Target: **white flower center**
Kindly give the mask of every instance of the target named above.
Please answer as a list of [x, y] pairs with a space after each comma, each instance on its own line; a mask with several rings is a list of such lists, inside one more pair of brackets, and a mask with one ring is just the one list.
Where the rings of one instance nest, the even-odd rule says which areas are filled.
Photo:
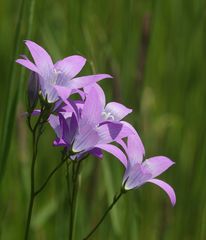
[[113, 115], [112, 114], [112, 113], [104, 111], [103, 110], [102, 115], [103, 119], [106, 120], [114, 120], [115, 119]]
[[51, 84], [55, 85], [57, 82], [57, 81], [59, 74], [63, 73], [61, 71], [54, 68], [54, 70], [53, 74], [54, 72], [53, 77], [51, 80]]

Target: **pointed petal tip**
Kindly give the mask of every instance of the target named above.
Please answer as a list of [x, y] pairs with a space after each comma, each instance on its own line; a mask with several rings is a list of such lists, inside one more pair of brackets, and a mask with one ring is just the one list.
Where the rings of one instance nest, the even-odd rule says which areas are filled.
[[72, 56], [80, 59], [86, 62], [87, 60], [84, 56], [78, 55], [74, 55]]
[[158, 186], [163, 190], [165, 191], [165, 192], [168, 196], [173, 207], [175, 206], [176, 202], [176, 195], [174, 189], [167, 183], [161, 180], [154, 178], [155, 179], [151, 179], [146, 182], [148, 182], [152, 183]]
[[112, 78], [114, 77], [109, 74], [105, 74], [106, 77], [104, 78]]

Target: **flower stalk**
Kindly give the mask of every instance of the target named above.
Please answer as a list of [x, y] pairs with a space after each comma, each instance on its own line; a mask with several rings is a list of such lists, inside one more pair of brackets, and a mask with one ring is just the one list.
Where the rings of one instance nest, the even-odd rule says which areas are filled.
[[79, 184], [79, 176], [80, 170], [81, 160], [74, 162], [72, 168], [72, 192], [71, 196], [70, 213], [70, 217], [69, 234], [69, 240], [73, 240], [74, 238], [74, 228], [76, 220], [76, 214], [77, 206], [76, 208], [78, 192]]
[[119, 194], [118, 194], [114, 196], [113, 201], [107, 209], [103, 215], [93, 229], [89, 232], [87, 236], [83, 238], [83, 240], [87, 240], [88, 239], [93, 235], [103, 222], [108, 214], [112, 209], [114, 206], [118, 201], [125, 192], [126, 194], [126, 191], [122, 188]]
[[25, 238], [23, 239], [27, 240], [29, 235], [29, 231], [31, 220], [33, 208], [35, 196], [35, 165], [37, 157], [38, 148], [38, 144], [42, 131], [42, 125], [39, 126], [39, 124], [41, 120], [42, 114], [41, 114], [38, 119], [34, 127], [35, 128], [32, 128], [30, 120], [30, 117], [28, 117], [29, 127], [32, 131], [32, 144], [33, 152], [31, 168], [31, 173], [30, 171], [31, 176], [30, 180], [31, 182], [30, 195], [30, 199], [28, 213], [26, 225], [25, 236]]
[[37, 157], [38, 149], [38, 144], [43, 131], [44, 124], [47, 122], [48, 116], [49, 116], [48, 111], [52, 111], [50, 110], [46, 107], [42, 106], [40, 115], [39, 116], [33, 128], [31, 121], [31, 113], [28, 114], [28, 119], [27, 117], [29, 129], [32, 133], [32, 151], [33, 153], [31, 166], [30, 179], [31, 184], [30, 189], [30, 198], [28, 212], [24, 239], [27, 240], [29, 236], [29, 232], [32, 214], [35, 197], [45, 188], [51, 178], [55, 173], [65, 162], [68, 158], [68, 157], [63, 150], [62, 154], [62, 158], [61, 161], [54, 169], [49, 175], [45, 181], [42, 185], [38, 190], [35, 190], [35, 166]]

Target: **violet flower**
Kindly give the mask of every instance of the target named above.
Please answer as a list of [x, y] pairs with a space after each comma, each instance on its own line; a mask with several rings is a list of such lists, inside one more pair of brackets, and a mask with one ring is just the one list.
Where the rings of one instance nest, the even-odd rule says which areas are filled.
[[[141, 150], [139, 147], [139, 141], [134, 134], [128, 137], [127, 147], [126, 144], [124, 147], [128, 157], [128, 161], [125, 165], [126, 170], [123, 179], [123, 186], [126, 191], [131, 189], [138, 188], [144, 184], [148, 182], [153, 183], [161, 188], [166, 192], [169, 197], [172, 204], [174, 206], [176, 202], [176, 197], [175, 193], [173, 189], [170, 185], [163, 181], [155, 178], [164, 172], [175, 163], [168, 158], [163, 156], [151, 157], [143, 162], [143, 155]], [[124, 143], [121, 144], [124, 145]]]
[[47, 52], [43, 48], [37, 44], [29, 40], [28, 39], [25, 43], [29, 50], [33, 58], [34, 62], [35, 63], [31, 62], [26, 56], [22, 59], [18, 59], [16, 62], [20, 64], [39, 75], [40, 86], [41, 88], [41, 92], [44, 98], [50, 103], [58, 101], [58, 96], [54, 86], [64, 86], [71, 89], [78, 89], [106, 78], [111, 78], [111, 76], [107, 74], [102, 74], [92, 75], [80, 77], [75, 77], [82, 69], [86, 62], [86, 60], [84, 57], [77, 55], [67, 57], [62, 60], [60, 60], [54, 64], [53, 63], [51, 58]]
[[66, 100], [67, 93], [64, 95], [65, 91], [61, 92], [60, 89], [63, 90], [63, 88], [58, 88], [58, 92], [63, 100], [69, 104], [68, 107], [68, 112], [59, 113], [59, 117], [52, 115], [49, 120], [50, 124], [56, 133], [57, 137], [54, 143], [55, 145], [60, 146], [64, 145], [65, 146], [72, 151], [74, 155], [78, 158], [86, 153], [92, 153], [97, 156], [101, 155], [100, 149], [104, 150], [112, 154], [118, 158], [124, 165], [127, 161], [125, 155], [119, 148], [111, 144], [110, 143], [128, 136], [133, 133], [129, 127], [125, 125], [120, 122], [102, 122], [102, 115], [103, 107], [100, 96], [96, 88], [91, 88], [87, 95], [84, 104], [80, 104], [80, 109], [78, 109], [78, 102], [73, 108], [73, 113], [72, 108], [71, 100]]
[[125, 117], [132, 112], [132, 109], [130, 109], [125, 106], [124, 105], [117, 102], [110, 102], [106, 104], [106, 100], [105, 95], [103, 90], [99, 85], [95, 83], [84, 88], [85, 93], [87, 94], [90, 90], [91, 88], [95, 88], [98, 93], [100, 99], [102, 112], [101, 113], [102, 117], [102, 121], [120, 121]]

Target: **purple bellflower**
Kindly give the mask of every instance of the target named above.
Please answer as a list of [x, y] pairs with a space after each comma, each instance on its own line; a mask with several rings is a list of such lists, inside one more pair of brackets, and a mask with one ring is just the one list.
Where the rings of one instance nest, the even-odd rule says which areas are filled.
[[50, 103], [56, 102], [58, 99], [58, 95], [55, 89], [55, 86], [64, 86], [70, 89], [78, 89], [106, 78], [111, 78], [111, 76], [107, 74], [101, 74], [78, 77], [74, 77], [82, 70], [87, 60], [83, 57], [78, 55], [69, 56], [53, 64], [52, 60], [50, 56], [42, 47], [35, 43], [29, 40], [28, 39], [25, 43], [31, 54], [33, 58], [34, 63], [30, 61], [27, 57], [24, 56], [23, 59], [18, 59], [16, 62], [22, 65], [33, 72], [37, 73], [39, 77], [41, 92], [44, 98]]
[[[77, 105], [73, 104], [68, 105], [68, 107], [71, 111], [73, 105], [74, 105], [74, 111], [68, 112], [70, 111], [59, 113], [59, 116], [52, 115], [49, 120], [50, 124], [55, 131], [57, 136], [57, 138], [54, 143], [54, 145], [65, 146], [72, 151], [74, 155], [78, 158], [86, 153], [91, 153], [97, 156], [101, 156], [101, 150], [104, 150], [114, 155], [124, 164], [127, 162], [125, 154], [117, 147], [111, 144], [111, 143], [119, 140], [134, 133], [125, 123], [125, 125], [120, 122], [112, 122], [108, 121], [102, 122], [102, 114], [104, 106], [102, 104], [101, 97], [98, 92], [96, 88], [91, 88], [86, 96], [84, 104], [77, 102]], [[66, 96], [68, 95], [68, 91], [66, 95], [64, 91], [59, 91], [65, 88], [58, 88], [58, 93], [65, 102], [70, 100], [66, 100]]]
[[101, 104], [102, 113], [101, 111], [102, 119], [102, 121], [111, 121], [116, 122], [120, 121], [125, 117], [132, 112], [132, 110], [117, 102], [110, 102], [106, 104], [106, 100], [105, 95], [103, 90], [99, 85], [95, 83], [84, 88], [84, 92], [85, 91], [87, 95], [91, 88], [95, 88], [98, 93]]
[[138, 141], [135, 135], [128, 136], [127, 146], [122, 143], [126, 152], [128, 157], [128, 161], [125, 166], [126, 170], [123, 179], [123, 186], [125, 190], [128, 190], [138, 188], [147, 182], [152, 183], [158, 186], [164, 190], [168, 195], [173, 206], [175, 205], [176, 201], [176, 197], [175, 193], [173, 189], [170, 185], [163, 181], [155, 178], [164, 172], [175, 163], [168, 158], [163, 156], [151, 157], [143, 162], [143, 156], [142, 151], [139, 144], [139, 138]]

